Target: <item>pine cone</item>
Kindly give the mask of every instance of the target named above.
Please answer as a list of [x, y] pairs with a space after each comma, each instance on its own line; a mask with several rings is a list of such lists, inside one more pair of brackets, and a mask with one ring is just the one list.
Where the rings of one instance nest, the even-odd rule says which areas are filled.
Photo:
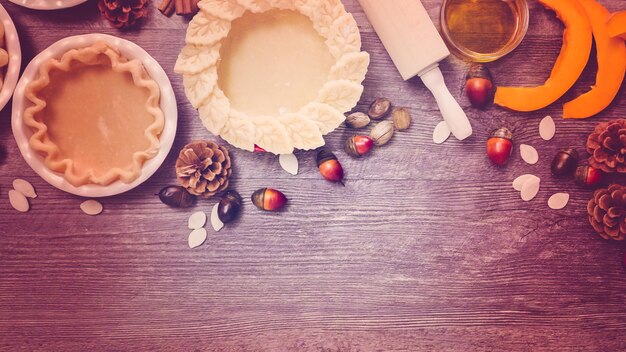
[[228, 179], [232, 173], [230, 157], [227, 149], [211, 141], [195, 141], [185, 146], [180, 152], [176, 164], [176, 172], [179, 183], [186, 188], [189, 193], [199, 196], [210, 197], [226, 189], [229, 184]]
[[593, 133], [589, 135], [586, 146], [587, 152], [592, 155], [589, 159], [589, 164], [594, 167], [608, 173], [616, 172], [621, 173], [626, 173], [626, 119], [617, 119], [597, 125]]
[[124, 28], [132, 26], [147, 13], [146, 7], [147, 3], [147, 0], [98, 0], [98, 7], [103, 17], [110, 21], [113, 26], [117, 28]]
[[616, 184], [612, 184], [606, 189], [599, 189], [595, 191], [593, 197], [589, 202], [587, 208], [590, 223], [599, 234], [605, 239], [624, 240], [626, 233], [626, 187]]

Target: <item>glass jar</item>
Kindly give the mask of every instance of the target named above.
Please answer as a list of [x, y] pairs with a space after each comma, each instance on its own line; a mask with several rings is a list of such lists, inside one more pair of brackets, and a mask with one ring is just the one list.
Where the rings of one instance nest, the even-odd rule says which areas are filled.
[[479, 62], [487, 62], [496, 60], [509, 53], [519, 45], [526, 33], [528, 28], [529, 11], [526, 0], [444, 0], [441, 8], [440, 23], [442, 35], [452, 53], [464, 59]]

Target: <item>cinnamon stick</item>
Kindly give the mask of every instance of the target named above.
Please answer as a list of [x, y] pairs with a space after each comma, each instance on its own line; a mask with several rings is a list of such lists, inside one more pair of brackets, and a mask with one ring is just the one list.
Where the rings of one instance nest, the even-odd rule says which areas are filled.
[[199, 11], [198, 2], [201, 0], [191, 0], [191, 13], [195, 14], [196, 13]]
[[164, 14], [165, 16], [169, 17], [174, 13], [175, 7], [174, 0], [163, 0], [159, 6], [158, 8], [160, 12]]
[[177, 15], [184, 15], [184, 8], [183, 6], [184, 0], [175, 0], [175, 11]]
[[183, 13], [184, 15], [188, 15], [191, 14], [191, 0], [183, 0]]

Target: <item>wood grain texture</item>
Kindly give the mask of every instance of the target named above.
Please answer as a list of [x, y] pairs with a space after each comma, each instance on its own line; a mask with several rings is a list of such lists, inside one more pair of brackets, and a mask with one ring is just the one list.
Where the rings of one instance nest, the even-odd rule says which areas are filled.
[[[621, 259], [625, 244], [603, 241], [587, 223], [585, 206], [592, 193], [576, 186], [572, 180], [553, 180], [548, 163], [558, 150], [572, 145], [582, 151], [586, 137], [598, 122], [626, 116], [626, 89], [622, 89], [612, 105], [596, 118], [583, 121], [560, 120], [560, 104], [593, 85], [596, 65], [592, 59], [579, 82], [560, 102], [538, 112], [522, 114], [491, 107], [484, 111], [473, 110], [461, 92], [467, 63], [452, 57], [440, 64], [448, 83], [473, 122], [474, 136], [465, 141], [448, 140], [444, 145], [433, 145], [430, 134], [441, 118], [433, 99], [418, 79], [403, 82], [355, 0], [344, 0], [347, 9], [353, 12], [362, 32], [363, 48], [373, 56], [358, 110], [364, 110], [373, 98], [387, 95], [395, 104], [410, 106], [414, 121], [409, 131], [399, 132], [390, 143], [363, 160], [350, 159], [342, 150], [343, 141], [353, 132], [342, 127], [327, 137], [327, 144], [335, 149], [347, 173], [346, 187], [325, 183], [316, 172], [313, 152], [299, 152], [301, 174], [294, 177], [282, 171], [274, 157], [233, 150], [233, 187], [247, 198], [257, 188], [270, 186], [282, 190], [290, 199], [287, 211], [278, 214], [260, 213], [247, 201], [241, 218], [218, 233], [210, 233], [206, 244], [195, 250], [188, 250], [186, 220], [193, 210], [209, 210], [215, 201], [200, 201], [194, 209], [174, 210], [162, 205], [154, 194], [175, 179], [173, 167], [177, 149], [195, 138], [215, 138], [205, 131], [183, 93], [181, 77], [171, 71], [183, 42], [187, 19], [161, 16], [152, 3], [148, 18], [138, 30], [119, 32], [99, 18], [94, 1], [64, 11], [46, 12], [28, 10], [2, 0], [19, 29], [25, 62], [57, 40], [70, 35], [99, 32], [122, 36], [141, 45], [160, 62], [172, 80], [179, 106], [179, 128], [174, 148], [160, 170], [145, 184], [123, 195], [103, 199], [104, 213], [93, 218], [82, 214], [78, 206], [82, 200], [47, 185], [22, 160], [10, 130], [10, 105], [0, 113], [0, 145], [8, 150], [6, 160], [0, 164], [0, 351], [609, 351], [626, 351], [626, 281]], [[518, 49], [490, 66], [498, 84], [539, 84], [547, 77], [561, 44], [561, 26], [554, 14], [532, 1], [530, 31]], [[538, 165], [525, 165], [516, 150], [508, 167], [494, 168], [484, 156], [484, 143], [491, 129], [502, 126], [513, 128], [516, 142], [534, 145], [541, 153]], [[39, 195], [28, 214], [18, 214], [9, 205], [7, 194], [15, 177], [22, 177], [34, 183]], [[543, 184], [537, 199], [525, 204], [511, 187], [512, 180], [523, 172], [540, 175]], [[539, 120], [548, 113], [555, 117], [558, 133], [553, 141], [545, 142], [538, 135]], [[569, 191], [572, 199], [563, 211], [551, 211], [546, 205], [550, 194]], [[432, 19], [438, 19], [440, 0], [423, 0]], [[612, 11], [624, 9], [622, 0], [601, 0]]]

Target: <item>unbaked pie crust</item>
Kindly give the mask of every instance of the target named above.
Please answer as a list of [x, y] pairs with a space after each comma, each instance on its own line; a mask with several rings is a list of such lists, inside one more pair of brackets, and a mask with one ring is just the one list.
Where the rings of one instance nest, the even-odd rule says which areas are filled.
[[108, 185], [119, 180], [125, 183], [131, 183], [140, 176], [144, 162], [157, 154], [160, 145], [159, 138], [164, 126], [164, 116], [160, 106], [160, 92], [158, 84], [150, 78], [139, 60], [129, 60], [108, 44], [99, 42], [87, 47], [70, 50], [59, 59], [50, 59], [41, 65], [38, 77], [26, 86], [25, 97], [34, 104], [24, 110], [24, 123], [32, 129], [33, 133], [28, 142], [32, 149], [44, 156], [44, 164], [51, 170], [61, 173], [68, 182], [76, 187], [87, 184]]
[[360, 34], [353, 16], [346, 12], [340, 0], [203, 0], [199, 3], [200, 11], [189, 24], [185, 45], [176, 61], [175, 71], [182, 74], [186, 95], [193, 106], [198, 109], [202, 123], [212, 133], [220, 136], [232, 145], [253, 152], [255, 144], [269, 152], [280, 154], [292, 153], [294, 148], [308, 150], [324, 145], [323, 136], [337, 128], [345, 119], [344, 113], [355, 107], [363, 91], [362, 85], [369, 63], [369, 54], [360, 51], [361, 43]]

